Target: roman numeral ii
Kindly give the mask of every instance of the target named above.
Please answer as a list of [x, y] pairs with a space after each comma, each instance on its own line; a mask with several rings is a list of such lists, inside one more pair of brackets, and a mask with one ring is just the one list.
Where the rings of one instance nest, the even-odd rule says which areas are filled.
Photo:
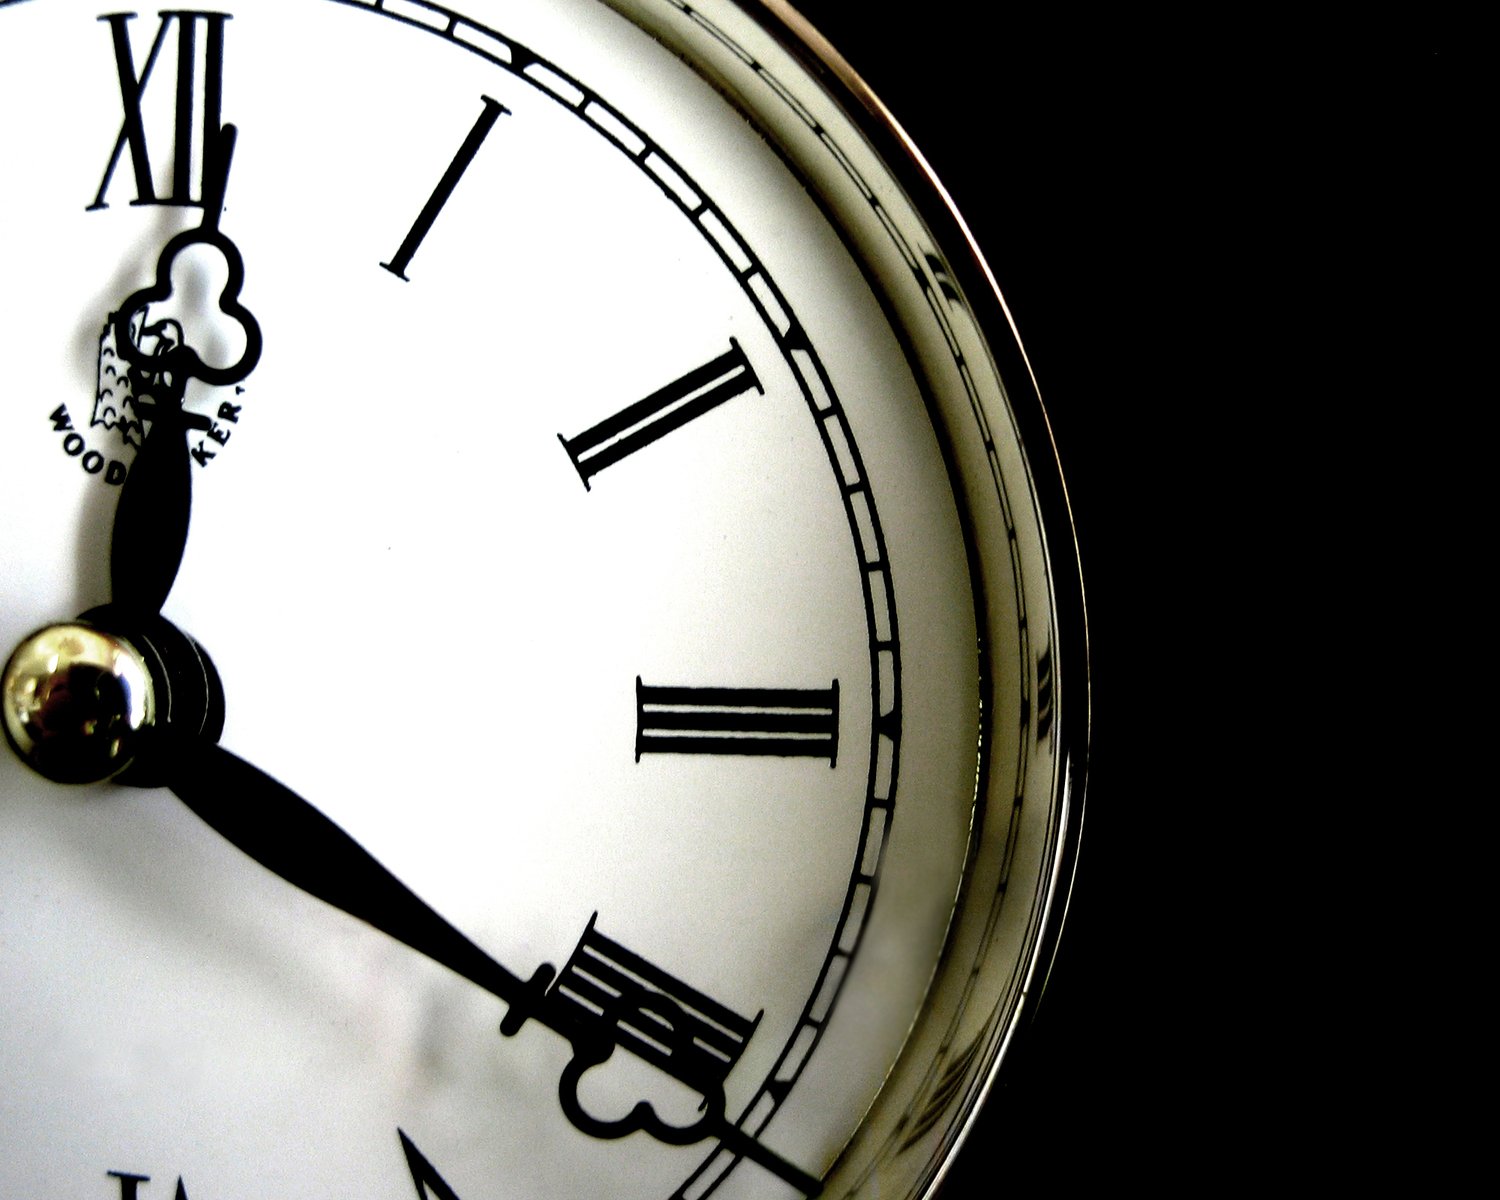
[[736, 339], [731, 338], [729, 350], [572, 438], [558, 437], [588, 489], [592, 476], [731, 399], [752, 389], [763, 393], [763, 387]]

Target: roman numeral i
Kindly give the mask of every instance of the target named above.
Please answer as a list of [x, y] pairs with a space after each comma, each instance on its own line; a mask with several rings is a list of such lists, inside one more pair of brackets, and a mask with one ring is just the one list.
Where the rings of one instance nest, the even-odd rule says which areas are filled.
[[481, 111], [391, 260], [380, 265], [403, 281], [409, 281], [406, 273], [411, 261], [500, 116], [510, 111], [497, 101], [487, 96], [481, 96]]

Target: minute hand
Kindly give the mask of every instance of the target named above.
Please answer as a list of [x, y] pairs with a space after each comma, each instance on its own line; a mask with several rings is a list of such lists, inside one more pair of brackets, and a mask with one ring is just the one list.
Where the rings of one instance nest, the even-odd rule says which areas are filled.
[[614, 1022], [631, 1012], [655, 1011], [668, 1018], [669, 1040], [679, 1048], [684, 1035], [671, 1020], [676, 1006], [638, 990], [620, 995], [616, 1012], [605, 1012], [603, 1022], [583, 1022], [575, 1006], [548, 988], [557, 972], [546, 963], [526, 982], [507, 970], [446, 921], [329, 818], [276, 780], [214, 743], [186, 738], [167, 756], [172, 765], [167, 785], [205, 822], [250, 857], [295, 886], [378, 929], [498, 997], [510, 1007], [500, 1032], [513, 1035], [527, 1019], [535, 1019], [571, 1041], [575, 1056], [560, 1081], [559, 1096], [566, 1116], [582, 1131], [601, 1138], [625, 1137], [639, 1129], [668, 1144], [684, 1145], [714, 1136], [733, 1154], [749, 1158], [812, 1198], [821, 1193], [821, 1182], [775, 1154], [725, 1116], [723, 1089], [716, 1084], [690, 1083], [705, 1094], [701, 1119], [681, 1130], [662, 1122], [648, 1103], [639, 1103], [623, 1121], [600, 1121], [588, 1115], [578, 1099], [581, 1075], [609, 1058], [615, 1043]]

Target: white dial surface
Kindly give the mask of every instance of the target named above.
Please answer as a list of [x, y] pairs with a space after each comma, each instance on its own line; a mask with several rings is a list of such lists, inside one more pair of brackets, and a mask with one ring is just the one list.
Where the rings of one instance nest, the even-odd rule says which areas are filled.
[[[982, 708], [975, 588], [951, 476], [904, 346], [840, 233], [763, 136], [675, 56], [609, 9], [579, 0], [475, 4], [460, 12], [420, 3], [271, 0], [161, 13], [72, 0], [0, 3], [1, 331], [10, 385], [0, 406], [0, 462], [25, 511], [0, 533], [0, 642], [109, 602], [113, 510], [152, 421], [110, 365], [110, 315], [158, 276], [163, 245], [212, 219], [244, 258], [242, 302], [259, 323], [264, 352], [238, 384], [189, 383], [192, 508], [185, 557], [161, 614], [208, 650], [225, 684], [224, 745], [325, 814], [485, 953], [523, 980], [549, 963], [554, 997], [615, 1051], [573, 1080], [581, 1124], [558, 1098], [579, 1046], [537, 1019], [500, 1034], [510, 1005], [426, 956], [292, 886], [214, 833], [166, 789], [58, 786], [0, 758], [1, 1195], [20, 1197], [369, 1198], [781, 1197], [802, 1194], [851, 1139], [901, 1050], [945, 945], [969, 850]], [[141, 314], [210, 358], [234, 358], [246, 334], [220, 311], [223, 257], [202, 246], [172, 263], [170, 294]], [[667, 1128], [689, 1128], [712, 1108], [764, 1155], [739, 1161], [716, 1134], [681, 1144], [626, 1127], [643, 1100]], [[237, 131], [220, 213], [204, 202], [214, 130]]]

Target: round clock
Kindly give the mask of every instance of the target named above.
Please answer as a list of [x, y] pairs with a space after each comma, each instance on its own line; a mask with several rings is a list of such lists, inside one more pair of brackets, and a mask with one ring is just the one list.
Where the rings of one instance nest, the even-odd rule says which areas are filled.
[[442, 1200], [773, 1200], [793, 1196], [930, 1197], [1040, 992], [1065, 910], [1080, 822], [1088, 698], [1082, 604], [1065, 495], [1028, 367], [985, 271], [922, 165], [828, 48], [790, 11], [711, 0], [293, 0], [146, 12], [72, 0], [0, 1], [3, 294], [0, 327], [13, 379], [0, 413], [0, 462], [29, 510], [0, 534], [6, 753], [0, 761], [0, 1056], [3, 1195], [140, 1200], [254, 1196]]

